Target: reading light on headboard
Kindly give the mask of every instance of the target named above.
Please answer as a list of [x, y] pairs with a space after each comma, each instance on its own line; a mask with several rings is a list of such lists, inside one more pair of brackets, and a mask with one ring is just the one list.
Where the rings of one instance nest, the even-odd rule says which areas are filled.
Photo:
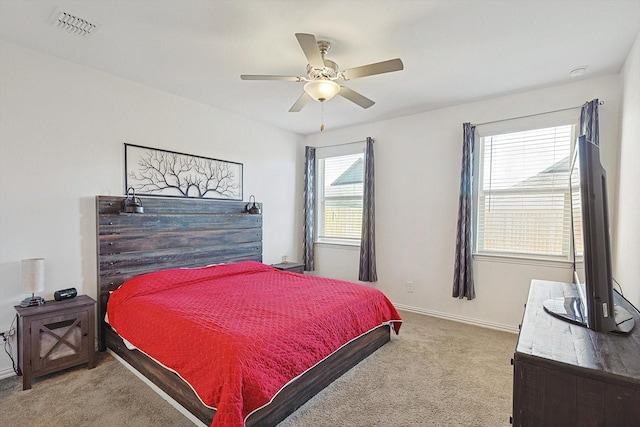
[[261, 213], [259, 205], [255, 202], [255, 196], [251, 195], [249, 199], [249, 203], [245, 206], [244, 211], [245, 212], [251, 214], [259, 214]]
[[135, 196], [135, 191], [133, 187], [129, 187], [127, 191], [127, 196], [123, 202], [123, 212], [128, 213], [144, 213], [144, 208], [143, 208], [141, 200]]

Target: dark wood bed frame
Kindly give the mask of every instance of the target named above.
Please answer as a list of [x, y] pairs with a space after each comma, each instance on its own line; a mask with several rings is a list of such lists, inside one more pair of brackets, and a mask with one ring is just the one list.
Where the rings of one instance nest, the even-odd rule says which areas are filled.
[[[153, 197], [140, 197], [145, 213], [133, 214], [121, 212], [125, 196], [96, 196], [97, 225], [98, 343], [100, 352], [109, 348], [204, 423], [211, 424], [216, 411], [203, 405], [191, 388], [177, 375], [161, 366], [139, 351], [127, 349], [122, 340], [104, 320], [109, 293], [126, 280], [141, 274], [165, 268], [191, 267], [248, 260], [262, 261], [262, 215], [242, 213], [247, 202], [236, 201]], [[270, 404], [252, 414], [247, 420], [246, 426], [274, 425], [280, 422], [328, 385], [390, 340], [390, 326], [384, 325], [353, 341], [340, 349], [285, 387]]]

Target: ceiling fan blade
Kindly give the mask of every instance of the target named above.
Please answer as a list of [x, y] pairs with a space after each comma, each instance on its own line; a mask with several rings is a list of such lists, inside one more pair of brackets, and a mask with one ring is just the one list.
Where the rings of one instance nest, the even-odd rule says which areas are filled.
[[337, 94], [353, 102], [363, 108], [369, 108], [376, 103], [370, 99], [351, 89], [345, 86], [341, 86], [340, 92]]
[[299, 112], [312, 98], [305, 92], [303, 92], [303, 93], [299, 98], [289, 110], [289, 112]]
[[403, 70], [403, 64], [400, 58], [389, 60], [352, 68], [344, 71], [342, 73], [346, 80], [350, 80], [362, 77], [390, 72]]
[[297, 33], [295, 35], [308, 61], [309, 65], [314, 68], [324, 68], [324, 61], [321, 54], [317, 44], [316, 38], [313, 34]]
[[243, 80], [272, 80], [287, 81], [291, 81], [298, 82], [303, 80], [302, 78], [294, 76], [269, 75], [242, 75], [239, 77]]

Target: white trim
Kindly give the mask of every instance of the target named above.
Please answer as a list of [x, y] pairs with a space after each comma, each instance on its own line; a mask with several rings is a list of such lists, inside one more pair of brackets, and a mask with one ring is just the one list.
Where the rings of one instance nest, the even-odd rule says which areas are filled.
[[400, 304], [393, 304], [398, 309], [420, 314], [427, 315], [435, 317], [458, 322], [477, 326], [517, 334], [519, 333], [519, 328], [508, 325], [476, 319], [455, 315], [448, 313], [431, 310]]
[[16, 376], [16, 373], [14, 372], [12, 367], [11, 367], [1, 370], [0, 371], [0, 380], [12, 377], [12, 376]]
[[364, 152], [365, 146], [366, 141], [360, 141], [347, 144], [342, 144], [327, 146], [316, 146], [316, 160], [331, 157], [335, 157], [356, 154]]
[[207, 427], [207, 425], [200, 420], [171, 397], [165, 392], [157, 386], [150, 380], [144, 376], [118, 355], [110, 349], [106, 350], [126, 368], [133, 373], [161, 397], [164, 399], [182, 414], [196, 425], [202, 427]]
[[[485, 196], [483, 189], [484, 169], [488, 167], [493, 160], [485, 164], [485, 140], [490, 137], [515, 133], [526, 132], [556, 127], [570, 127], [569, 146], [569, 159], [573, 158], [573, 148], [579, 124], [580, 111], [578, 107], [512, 119], [502, 120], [489, 124], [481, 129], [476, 128], [476, 135], [479, 139], [476, 143], [476, 150], [474, 155], [473, 174], [473, 196], [474, 211], [472, 224], [474, 241], [472, 250], [474, 255], [495, 255], [490, 251], [482, 250], [484, 235], [479, 224], [481, 213], [486, 209], [481, 205], [481, 201]], [[573, 250], [570, 236], [571, 230], [571, 222], [570, 189], [568, 185], [564, 190], [557, 188], [548, 190], [553, 193], [564, 196], [565, 203], [563, 208], [564, 218], [563, 225], [562, 248], [563, 254], [556, 256], [537, 256], [518, 253], [496, 254], [514, 257], [566, 261], [572, 261]], [[525, 240], [531, 242], [538, 241], [531, 236]], [[538, 191], [533, 187], [525, 192]], [[494, 175], [491, 171], [488, 175]]]
[[324, 243], [340, 245], [355, 245], [360, 246], [361, 242], [361, 236], [352, 239], [339, 237], [321, 236], [321, 230], [324, 230], [324, 211], [327, 201], [333, 199], [341, 199], [346, 198], [363, 203], [363, 192], [358, 195], [336, 197], [332, 196], [326, 197], [325, 192], [325, 160], [334, 159], [347, 156], [364, 155], [364, 140], [359, 150], [354, 151], [353, 145], [345, 147], [344, 145], [334, 146], [328, 150], [337, 150], [340, 152], [326, 152], [316, 150], [315, 177], [315, 219], [314, 243]]
[[344, 240], [334, 239], [330, 241], [326, 239], [325, 240], [319, 241], [314, 242], [314, 245], [321, 247], [333, 248], [337, 248], [351, 250], [359, 250], [361, 245], [361, 241], [355, 242], [351, 242]]
[[571, 124], [572, 125], [577, 125], [580, 119], [581, 107], [571, 107], [571, 108], [542, 113], [521, 117], [506, 119], [489, 123], [479, 124], [475, 125], [478, 136], [483, 137], [506, 133], [511, 133], [540, 128], [553, 127]]
[[484, 253], [482, 254], [473, 254], [473, 260], [480, 262], [494, 262], [526, 265], [530, 265], [566, 269], [572, 269], [573, 265], [572, 261], [566, 260], [535, 258], [527, 258], [505, 255], [492, 255]]

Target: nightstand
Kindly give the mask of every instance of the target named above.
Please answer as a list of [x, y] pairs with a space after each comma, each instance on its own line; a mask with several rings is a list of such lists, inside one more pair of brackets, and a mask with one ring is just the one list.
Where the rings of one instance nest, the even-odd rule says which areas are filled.
[[88, 369], [95, 368], [95, 300], [85, 295], [81, 295], [71, 299], [60, 301], [47, 301], [44, 305], [29, 307], [14, 306], [18, 317], [18, 356], [19, 366], [23, 376], [23, 390], [30, 390], [32, 378], [54, 372], [87, 362]]
[[304, 272], [304, 264], [300, 263], [293, 262], [290, 262], [286, 263], [272, 264], [272, 267], [274, 267], [280, 270], [293, 272], [303, 274]]

